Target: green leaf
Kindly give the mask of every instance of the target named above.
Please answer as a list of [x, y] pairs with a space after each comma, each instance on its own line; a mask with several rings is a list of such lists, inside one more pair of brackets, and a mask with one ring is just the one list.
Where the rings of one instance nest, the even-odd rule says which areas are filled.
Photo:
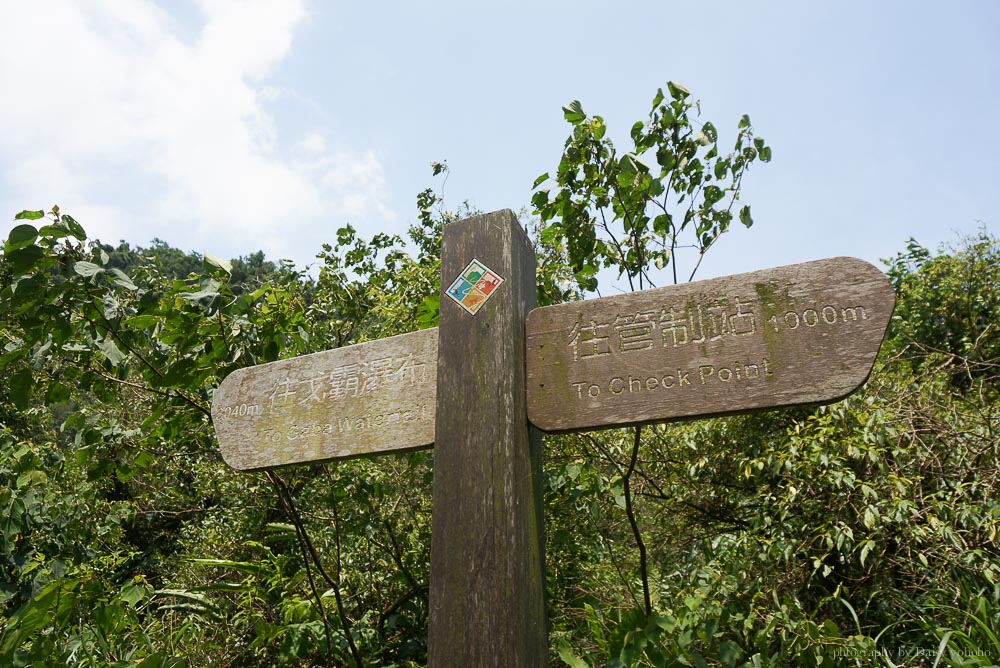
[[44, 484], [49, 478], [43, 470], [29, 470], [20, 474], [16, 482], [16, 487], [22, 489], [26, 487]]
[[65, 226], [58, 224], [54, 224], [50, 225], [46, 225], [39, 228], [38, 232], [39, 236], [52, 239], [61, 238], [67, 236], [68, 232], [67, 228]]
[[657, 627], [668, 633], [672, 633], [677, 625], [677, 620], [671, 616], [661, 615], [654, 615], [651, 620]]
[[569, 644], [564, 640], [560, 642], [558, 650], [559, 657], [565, 664], [571, 668], [590, 668], [588, 663], [576, 656]]
[[111, 338], [105, 338], [98, 346], [98, 350], [112, 365], [117, 366], [125, 359], [125, 356]]
[[690, 92], [681, 84], [672, 81], [667, 84], [671, 97], [676, 100], [681, 100], [689, 96]]
[[[154, 597], [167, 597], [185, 600], [201, 606], [208, 610], [213, 611], [217, 610], [217, 606], [205, 596], [187, 590], [179, 589], [160, 589], [153, 592]], [[198, 560], [192, 560], [197, 562]]]
[[144, 587], [131, 584], [127, 584], [122, 589], [119, 595], [119, 598], [134, 607], [147, 596], [148, 590]]
[[9, 365], [24, 357], [28, 354], [29, 350], [27, 347], [22, 346], [18, 346], [1, 355], [0, 356], [0, 371], [6, 370]]
[[725, 197], [725, 192], [717, 186], [709, 185], [704, 190], [704, 197], [706, 205], [710, 207]]
[[206, 268], [213, 269], [221, 269], [227, 274], [231, 274], [232, 270], [232, 263], [229, 261], [221, 259], [205, 253], [203, 256], [203, 260]]
[[653, 231], [657, 234], [662, 236], [667, 234], [670, 230], [672, 222], [672, 216], [665, 213], [656, 216], [653, 220]]
[[644, 150], [645, 144], [643, 141], [643, 131], [646, 127], [642, 121], [638, 121], [633, 124], [630, 133], [631, 137], [636, 146], [636, 151], [640, 152]]
[[4, 245], [4, 249], [5, 253], [20, 249], [32, 245], [38, 236], [38, 232], [34, 226], [25, 224], [16, 226], [12, 229], [7, 240]]
[[716, 142], [718, 139], [718, 132], [714, 125], [710, 122], [706, 122], [702, 127], [702, 132], [708, 137], [711, 142]]
[[[261, 573], [261, 566], [255, 563], [219, 559], [209, 558], [194, 558], [189, 560], [191, 563], [201, 565], [232, 569], [255, 575]], [[176, 590], [169, 590], [175, 593]]]
[[92, 277], [104, 272], [104, 269], [98, 265], [87, 261], [77, 261], [74, 265], [74, 271], [78, 274], [85, 277]]
[[739, 122], [738, 127], [739, 129], [743, 129], [751, 127], [751, 121], [748, 115], [744, 114]]
[[878, 522], [878, 515], [871, 505], [866, 507], [862, 517], [862, 521], [865, 526], [870, 529], [874, 528]]
[[944, 633], [941, 637], [937, 650], [934, 663], [932, 668], [936, 668], [939, 664], [945, 652], [949, 645], [949, 640], [955, 631], [952, 629]]
[[659, 197], [665, 191], [665, 187], [662, 182], [658, 179], [650, 179], [649, 182], [648, 196], [655, 197]]
[[239, 583], [229, 583], [224, 582], [194, 587], [191, 590], [198, 593], [207, 592], [242, 592], [251, 591], [255, 589], [254, 585]]
[[24, 210], [14, 216], [14, 220], [36, 220], [40, 219], [44, 217], [44, 211], [40, 210], [35, 211], [29, 210]]
[[434, 294], [427, 297], [418, 305], [416, 314], [417, 318], [417, 325], [419, 329], [429, 329], [437, 326], [439, 320], [440, 298], [440, 294]]
[[[161, 387], [175, 387], [186, 386], [191, 383], [191, 376], [196, 373], [196, 363], [192, 358], [186, 357], [179, 360], [169, 367], [162, 376], [152, 379], [154, 384]], [[275, 356], [281, 351], [276, 350]], [[274, 358], [267, 361], [273, 361]]]
[[652, 102], [652, 109], [654, 110], [660, 105], [664, 98], [664, 96], [662, 88], [658, 88], [657, 93]]
[[537, 177], [532, 186], [532, 190], [536, 188], [550, 178], [549, 174], [547, 172]]
[[82, 227], [75, 219], [68, 215], [62, 215], [61, 218], [62, 222], [66, 225], [72, 235], [76, 238], [81, 241], [86, 239], [86, 233]]
[[42, 282], [36, 274], [32, 276], [25, 276], [13, 281], [11, 288], [15, 298], [15, 303], [19, 303], [32, 297], [39, 297], [39, 291], [43, 289]]
[[740, 222], [747, 228], [751, 227], [753, 223], [753, 219], [752, 219], [749, 205], [744, 205], [741, 209], [739, 215]]
[[759, 151], [759, 155], [761, 160], [766, 163], [771, 161], [772, 157], [772, 152], [770, 146], [763, 146]]
[[125, 324], [136, 329], [147, 329], [153, 327], [160, 321], [156, 316], [148, 315], [137, 315], [126, 320]]
[[114, 283], [130, 291], [135, 291], [139, 289], [130, 278], [121, 270], [117, 268], [112, 268], [108, 270], [112, 276]]
[[30, 368], [26, 368], [18, 371], [10, 376], [9, 385], [11, 396], [11, 400], [16, 408], [23, 411], [29, 409], [31, 402], [31, 393], [33, 382], [32, 372]]
[[205, 299], [214, 299], [218, 298], [220, 293], [217, 290], [209, 289], [197, 291], [181, 293], [179, 296], [184, 299], [191, 302], [199, 302]]
[[599, 140], [603, 138], [606, 132], [606, 126], [603, 120], [600, 116], [594, 116], [590, 122], [592, 132], [595, 140]]
[[294, 535], [296, 531], [294, 524], [275, 522], [270, 522], [265, 527], [266, 531], [272, 534], [290, 534]]
[[69, 399], [71, 395], [70, 389], [66, 386], [57, 382], [53, 382], [46, 392], [45, 399], [45, 403], [49, 405], [63, 402]]
[[144, 469], [148, 469], [155, 460], [155, 455], [148, 451], [142, 451], [135, 457], [134, 463], [137, 468]]
[[719, 643], [719, 658], [723, 666], [728, 668], [732, 668], [741, 657], [743, 652], [739, 646], [734, 642], [730, 640], [725, 640]]
[[625, 153], [619, 162], [619, 168], [623, 174], [628, 176], [626, 183], [632, 179], [633, 175], [640, 173], [644, 174], [649, 172], [649, 167], [633, 153]]
[[657, 151], [656, 157], [658, 163], [662, 168], [664, 173], [671, 171], [677, 166], [678, 162], [677, 156], [673, 151], [666, 147], [660, 147]]
[[580, 101], [574, 100], [569, 105], [563, 106], [564, 119], [574, 125], [577, 125], [581, 122], [586, 119], [586, 115], [583, 110]]
[[121, 308], [120, 302], [111, 294], [106, 294], [101, 301], [103, 307], [104, 317], [109, 320], [115, 319], [119, 315]]

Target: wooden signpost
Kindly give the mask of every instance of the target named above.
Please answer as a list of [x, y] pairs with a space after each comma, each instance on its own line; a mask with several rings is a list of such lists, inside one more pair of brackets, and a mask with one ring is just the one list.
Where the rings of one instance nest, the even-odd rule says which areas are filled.
[[[528, 423], [525, 392], [524, 322], [536, 299], [534, 250], [512, 212], [506, 210], [445, 225], [442, 238], [442, 286], [447, 286], [441, 300], [439, 326], [437, 427], [434, 456], [429, 637], [429, 666], [449, 667], [514, 666], [527, 668], [546, 665], [547, 655], [541, 491], [541, 438]], [[457, 279], [477, 264], [503, 280], [484, 303], [472, 290], [496, 283], [486, 272], [453, 291]]]
[[877, 268], [854, 258], [836, 258], [619, 296], [535, 309], [535, 262], [532, 246], [511, 211], [505, 210], [445, 225], [443, 232], [439, 328], [239, 370], [225, 379], [214, 395], [212, 413], [224, 459], [237, 470], [257, 469], [434, 446], [429, 648], [429, 666], [545, 666], [547, 661], [541, 485], [541, 433], [622, 426], [838, 400], [856, 390], [869, 375], [894, 306], [892, 287]]

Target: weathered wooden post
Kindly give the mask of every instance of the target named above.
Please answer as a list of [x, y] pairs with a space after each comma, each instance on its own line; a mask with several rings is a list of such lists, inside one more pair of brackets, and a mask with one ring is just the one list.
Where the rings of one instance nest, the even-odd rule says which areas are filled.
[[[442, 231], [442, 298], [440, 307], [431, 558], [429, 666], [438, 668], [492, 666], [545, 666], [547, 655], [541, 491], [541, 436], [528, 424], [525, 385], [525, 318], [536, 302], [534, 251], [512, 212], [505, 210], [449, 224]], [[476, 283], [485, 288], [483, 298], [476, 294]]]

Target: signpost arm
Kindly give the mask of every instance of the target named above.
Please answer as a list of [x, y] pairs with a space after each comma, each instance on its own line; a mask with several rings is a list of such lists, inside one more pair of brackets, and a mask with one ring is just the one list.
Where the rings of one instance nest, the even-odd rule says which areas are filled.
[[474, 258], [505, 280], [477, 313], [471, 314], [443, 294], [440, 307], [436, 425], [434, 464], [429, 634], [429, 664], [432, 668], [494, 666], [535, 667], [547, 664], [547, 640], [541, 492], [541, 445], [539, 432], [528, 424], [525, 383], [525, 317], [535, 305], [535, 263], [532, 245], [511, 211], [505, 210], [445, 225], [442, 243], [442, 287], [446, 289]]

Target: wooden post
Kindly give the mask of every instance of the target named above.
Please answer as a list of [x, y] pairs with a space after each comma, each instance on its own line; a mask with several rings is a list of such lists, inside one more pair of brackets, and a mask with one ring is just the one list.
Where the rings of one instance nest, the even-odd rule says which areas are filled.
[[[528, 668], [547, 664], [547, 639], [541, 493], [541, 445], [539, 432], [529, 426], [526, 407], [525, 322], [528, 311], [536, 305], [534, 252], [511, 210], [504, 210], [445, 225], [442, 243], [442, 294], [440, 310], [431, 559], [429, 665], [434, 668], [494, 666]], [[474, 259], [502, 279], [474, 314], [447, 295], [447, 291]]]

